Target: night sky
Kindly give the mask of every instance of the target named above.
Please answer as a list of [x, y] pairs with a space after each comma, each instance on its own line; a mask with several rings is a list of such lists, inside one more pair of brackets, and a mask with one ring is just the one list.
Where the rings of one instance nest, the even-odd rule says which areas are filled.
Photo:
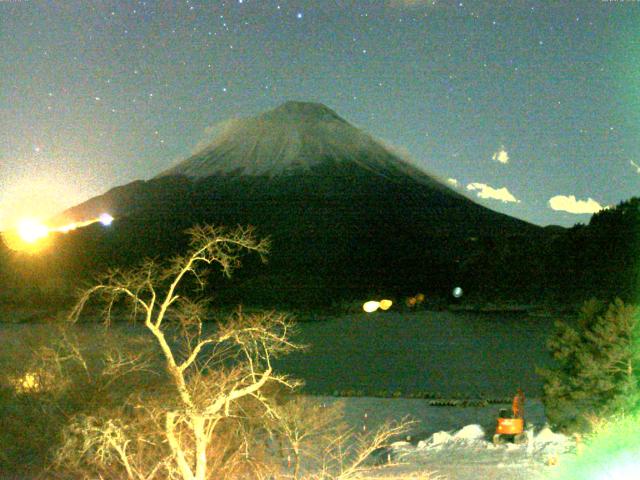
[[148, 179], [187, 156], [211, 137], [220, 123], [232, 117], [254, 115], [288, 100], [321, 101], [347, 120], [402, 152], [420, 167], [491, 208], [541, 225], [587, 223], [590, 216], [552, 209], [592, 212], [640, 193], [640, 1], [511, 1], [329, 0], [285, 1], [257, 0], [157, 2], [0, 0], [0, 229], [9, 227], [20, 215], [45, 216], [135, 179]]

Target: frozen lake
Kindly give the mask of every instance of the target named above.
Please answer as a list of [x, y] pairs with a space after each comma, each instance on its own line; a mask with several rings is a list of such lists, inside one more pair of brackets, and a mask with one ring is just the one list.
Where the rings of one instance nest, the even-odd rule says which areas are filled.
[[[536, 366], [548, 366], [551, 361], [545, 346], [547, 336], [553, 330], [553, 319], [528, 316], [522, 313], [514, 314], [421, 311], [404, 313], [391, 311], [371, 314], [357, 313], [310, 322], [300, 322], [295, 340], [308, 346], [308, 350], [294, 353], [275, 362], [277, 369], [305, 380], [307, 391], [327, 394], [349, 390], [370, 395], [380, 392], [425, 393], [437, 394], [447, 397], [476, 397], [482, 395], [491, 398], [510, 398], [519, 386], [530, 397], [540, 397], [542, 384], [535, 370]], [[0, 339], [5, 346], [7, 342], [19, 342], [21, 337], [49, 327], [43, 324], [14, 324], [0, 323]], [[132, 334], [139, 329], [119, 324], [115, 329], [131, 329]], [[94, 326], [79, 327], [90, 331]]]
[[543, 384], [535, 371], [535, 366], [550, 366], [551, 358], [546, 349], [546, 339], [553, 330], [553, 319], [528, 316], [524, 314], [489, 314], [461, 312], [439, 312], [423, 311], [410, 313], [392, 312], [352, 314], [317, 322], [299, 323], [298, 341], [309, 346], [307, 351], [289, 355], [278, 363], [282, 370], [305, 380], [308, 390], [329, 393], [335, 390], [360, 390], [370, 394], [380, 390], [410, 392], [431, 392], [449, 396], [476, 396], [482, 394], [491, 397], [511, 397], [519, 386], [530, 396], [540, 396]]

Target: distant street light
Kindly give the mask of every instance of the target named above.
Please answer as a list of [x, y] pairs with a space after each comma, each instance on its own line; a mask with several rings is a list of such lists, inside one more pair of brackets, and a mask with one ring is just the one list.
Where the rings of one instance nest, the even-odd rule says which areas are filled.
[[372, 313], [376, 311], [380, 308], [380, 302], [376, 301], [367, 301], [367, 302], [363, 304], [363, 310], [367, 313]]
[[106, 213], [102, 213], [99, 217], [99, 221], [102, 225], [107, 226], [111, 225], [114, 219], [110, 214]]

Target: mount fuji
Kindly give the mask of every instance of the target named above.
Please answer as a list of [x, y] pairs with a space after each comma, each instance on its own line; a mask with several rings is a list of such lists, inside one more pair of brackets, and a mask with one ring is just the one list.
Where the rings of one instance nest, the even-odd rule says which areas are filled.
[[322, 104], [289, 101], [272, 110], [250, 118], [232, 120], [209, 146], [151, 179], [117, 187], [64, 212], [65, 219], [80, 220], [108, 211], [116, 218], [113, 229], [81, 248], [92, 266], [127, 264], [141, 257], [175, 253], [185, 245], [182, 231], [195, 223], [256, 226], [258, 234], [271, 236], [272, 247], [268, 266], [241, 272], [239, 282], [245, 282], [248, 290], [269, 290], [278, 299], [303, 296], [320, 301], [330, 295], [375, 293], [450, 292], [454, 285], [474, 285], [483, 280], [467, 268], [480, 252], [478, 245], [514, 238], [530, 238], [542, 235], [542, 228], [483, 207], [394, 154], [391, 150]]

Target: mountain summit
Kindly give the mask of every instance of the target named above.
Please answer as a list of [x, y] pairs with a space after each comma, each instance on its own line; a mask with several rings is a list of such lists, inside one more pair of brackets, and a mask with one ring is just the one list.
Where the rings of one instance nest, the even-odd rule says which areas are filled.
[[281, 175], [294, 175], [311, 171], [328, 160], [340, 164], [350, 163], [373, 173], [392, 176], [407, 175], [436, 187], [437, 182], [424, 173], [402, 160], [369, 135], [349, 123], [328, 107], [318, 103], [289, 101], [276, 108], [254, 117], [234, 120], [227, 123], [213, 143], [177, 165], [163, 172], [159, 176], [181, 175], [196, 179], [217, 175], [234, 176], [239, 175], [275, 177]]

